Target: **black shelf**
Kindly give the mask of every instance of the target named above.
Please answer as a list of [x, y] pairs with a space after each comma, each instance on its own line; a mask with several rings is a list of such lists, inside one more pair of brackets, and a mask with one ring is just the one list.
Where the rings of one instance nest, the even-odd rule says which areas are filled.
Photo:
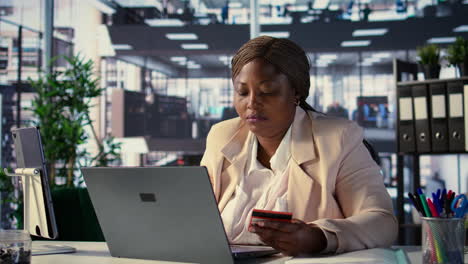
[[432, 79], [420, 81], [401, 81], [397, 82], [397, 86], [410, 86], [418, 84], [425, 84], [440, 83], [456, 81], [468, 81], [468, 77], [462, 77], [458, 78], [440, 79]]
[[[397, 216], [399, 223], [399, 244], [405, 244], [407, 235], [406, 230], [413, 228], [414, 229], [420, 228], [419, 224], [406, 223], [404, 207], [406, 194], [404, 192], [404, 176], [403, 172], [405, 163], [405, 158], [412, 168], [412, 188], [408, 191], [415, 193], [420, 186], [420, 157], [422, 156], [461, 155], [468, 154], [466, 151], [442, 152], [400, 152], [398, 146], [397, 157], [397, 211], [398, 215]], [[435, 79], [420, 81], [410, 80], [412, 81], [401, 81], [402, 72], [398, 70], [398, 64], [402, 63], [407, 69], [414, 69], [414, 67], [408, 67], [412, 63], [400, 62], [395, 62], [397, 67], [394, 67], [396, 76], [396, 91], [398, 95], [398, 89], [404, 87], [418, 85], [422, 84], [425, 85], [436, 83], [444, 83], [458, 81], [468, 81], [468, 77], [444, 79]], [[413, 78], [416, 79], [417, 72], [410, 70], [403, 72], [413, 75]], [[396, 137], [399, 141], [399, 133], [400, 131], [398, 122], [397, 121]], [[397, 115], [399, 115], [399, 109], [397, 109]], [[401, 144], [398, 141], [397, 144]]]
[[401, 155], [414, 155], [416, 154], [421, 156], [422, 155], [448, 155], [453, 154], [457, 155], [462, 154], [468, 154], [468, 152], [399, 152], [396, 154]]

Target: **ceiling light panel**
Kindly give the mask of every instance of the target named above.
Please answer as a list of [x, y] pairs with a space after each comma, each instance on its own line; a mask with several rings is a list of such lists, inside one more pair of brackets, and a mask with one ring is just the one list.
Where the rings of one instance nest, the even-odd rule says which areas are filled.
[[177, 19], [145, 19], [145, 23], [153, 27], [180, 27], [184, 26], [184, 24], [181, 20]]
[[468, 32], [468, 25], [461, 25], [453, 29], [454, 32]]
[[391, 57], [391, 53], [387, 52], [383, 52], [379, 53], [374, 53], [372, 56], [376, 58], [389, 58]]
[[131, 50], [134, 48], [130, 45], [126, 44], [114, 44], [111, 46], [115, 49], [113, 50]]
[[429, 38], [431, 39], [427, 40], [427, 43], [433, 44], [450, 43], [455, 42], [456, 38], [454, 37], [438, 37], [434, 38]]
[[185, 61], [187, 60], [187, 57], [181, 56], [174, 56], [176, 57], [171, 57], [170, 60], [174, 62]]
[[325, 59], [324, 60], [328, 59], [329, 60], [333, 60], [337, 59], [337, 55], [335, 54], [323, 54], [319, 55], [319, 60]]
[[208, 45], [206, 44], [198, 43], [200, 44], [181, 44], [182, 49], [191, 50], [204, 50], [208, 49]]
[[313, 9], [324, 9], [328, 7], [330, 2], [330, 0], [317, 0], [313, 2]]
[[341, 43], [341, 47], [361, 47], [368, 46], [372, 43], [371, 42], [370, 40], [360, 40], [358, 41], [344, 41]]
[[290, 32], [286, 31], [278, 31], [276, 32], [261, 32], [260, 35], [270, 36], [276, 38], [289, 38], [290, 36]]
[[229, 2], [228, 6], [230, 7], [228, 8], [240, 8], [242, 7], [242, 3], [240, 2]]
[[364, 66], [370, 66], [374, 63], [372, 62], [363, 62], [359, 65]]
[[196, 34], [192, 33], [170, 33], [166, 34], [166, 37], [171, 40], [198, 40], [198, 36]]
[[115, 0], [120, 6], [125, 7], [155, 7], [162, 10], [162, 4], [159, 2], [161, 1], [153, 0]]
[[378, 28], [376, 29], [364, 29], [354, 30], [352, 34], [353, 37], [370, 36], [381, 36], [385, 35], [388, 31], [388, 29], [384, 28]]

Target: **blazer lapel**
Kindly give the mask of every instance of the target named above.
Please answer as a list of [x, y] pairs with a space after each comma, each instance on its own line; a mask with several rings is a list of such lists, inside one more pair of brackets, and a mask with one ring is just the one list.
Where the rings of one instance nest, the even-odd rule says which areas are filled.
[[296, 111], [295, 118], [292, 125], [292, 131], [291, 154], [293, 159], [300, 165], [304, 163], [316, 159], [316, 152], [313, 135], [312, 128], [312, 119], [306, 111], [299, 107], [297, 107]]
[[307, 215], [307, 209], [310, 202], [311, 194], [314, 184], [314, 180], [305, 170], [305, 166], [316, 160], [317, 158], [312, 129], [312, 120], [308, 113], [299, 107], [297, 107], [292, 129], [291, 155], [293, 160], [290, 163], [290, 168], [288, 184], [288, 202], [289, 210], [293, 212], [293, 216], [298, 219], [304, 219]]
[[301, 220], [305, 219], [309, 202], [311, 195], [311, 191], [314, 184], [314, 180], [295, 162], [291, 162], [290, 167], [289, 177], [288, 184], [288, 192], [287, 196], [288, 202], [288, 207], [289, 211], [293, 213], [293, 217]]
[[221, 151], [225, 157], [225, 162], [221, 171], [220, 180], [221, 181], [220, 192], [218, 203], [219, 210], [222, 211], [234, 192], [236, 187], [239, 183], [240, 177], [243, 173], [247, 159], [250, 150], [248, 149], [249, 131], [246, 126], [241, 124], [239, 130], [223, 148]]

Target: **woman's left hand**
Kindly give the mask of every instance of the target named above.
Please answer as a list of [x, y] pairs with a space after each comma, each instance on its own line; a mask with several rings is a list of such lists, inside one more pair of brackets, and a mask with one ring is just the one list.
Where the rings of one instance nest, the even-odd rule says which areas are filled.
[[258, 235], [265, 244], [278, 250], [285, 255], [296, 256], [300, 254], [306, 254], [317, 253], [325, 249], [327, 243], [326, 238], [322, 230], [316, 226], [307, 224], [294, 218], [291, 223], [271, 221], [264, 221], [255, 223], [252, 227], [249, 227], [249, 231]]

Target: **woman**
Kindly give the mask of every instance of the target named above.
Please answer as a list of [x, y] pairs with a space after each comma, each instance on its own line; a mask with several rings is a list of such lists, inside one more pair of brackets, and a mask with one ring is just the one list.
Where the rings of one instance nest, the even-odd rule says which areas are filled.
[[[211, 179], [228, 238], [232, 244], [265, 244], [273, 247], [288, 255], [333, 252], [337, 253], [375, 247], [383, 247], [391, 245], [397, 234], [397, 222], [393, 215], [391, 200], [386, 190], [378, 167], [363, 144], [363, 131], [355, 123], [347, 120], [330, 118], [316, 112], [306, 103], [310, 84], [309, 71], [310, 67], [305, 51], [289, 40], [263, 36], [251, 40], [242, 46], [232, 60], [232, 78], [234, 85], [234, 104], [239, 117], [214, 125], [207, 138], [207, 146], [201, 165], [206, 166]], [[263, 222], [249, 228], [250, 216], [253, 208], [268, 210], [293, 212], [293, 223], [273, 222]]]

